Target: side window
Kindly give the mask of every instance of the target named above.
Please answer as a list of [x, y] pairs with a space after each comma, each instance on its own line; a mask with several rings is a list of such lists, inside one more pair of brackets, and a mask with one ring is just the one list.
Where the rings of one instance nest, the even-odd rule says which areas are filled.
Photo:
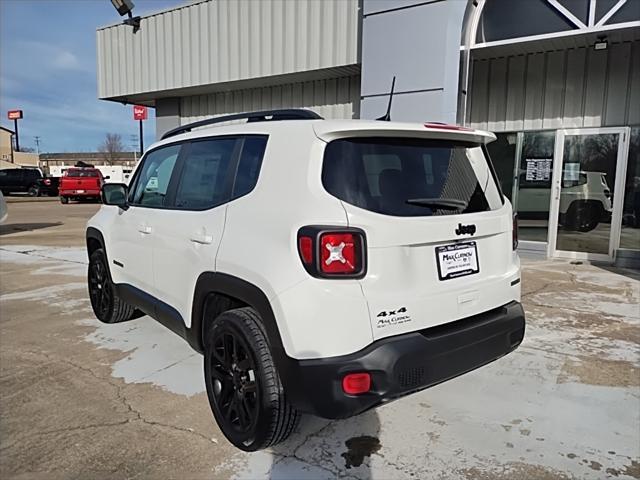
[[178, 208], [200, 210], [214, 207], [228, 200], [227, 181], [230, 166], [237, 140], [232, 137], [193, 142], [185, 159], [181, 177], [178, 186], [175, 203]]
[[148, 206], [164, 206], [171, 177], [180, 149], [180, 145], [173, 145], [168, 147], [156, 150], [147, 155], [142, 166], [134, 189], [130, 194], [129, 202], [133, 205]]
[[245, 138], [234, 184], [233, 199], [237, 198], [247, 194], [253, 190], [257, 182], [267, 142], [267, 136], [252, 136]]

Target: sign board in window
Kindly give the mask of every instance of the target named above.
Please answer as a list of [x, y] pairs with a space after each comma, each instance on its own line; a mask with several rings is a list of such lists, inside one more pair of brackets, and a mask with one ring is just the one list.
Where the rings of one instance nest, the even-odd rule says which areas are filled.
[[572, 182], [576, 182], [579, 180], [580, 168], [580, 163], [565, 163], [563, 171], [563, 181]]
[[526, 158], [526, 180], [534, 182], [538, 181], [543, 182], [548, 182], [551, 177], [552, 159], [548, 158], [540, 159], [536, 159]]

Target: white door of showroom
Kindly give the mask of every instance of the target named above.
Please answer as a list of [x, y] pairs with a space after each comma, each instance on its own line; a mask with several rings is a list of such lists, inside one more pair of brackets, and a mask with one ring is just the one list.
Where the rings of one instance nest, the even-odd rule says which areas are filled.
[[612, 128], [591, 128], [559, 130], [556, 136], [550, 210], [548, 248], [549, 256], [579, 259], [611, 261], [619, 243], [622, 214], [624, 182], [629, 140], [629, 127], [616, 127]]

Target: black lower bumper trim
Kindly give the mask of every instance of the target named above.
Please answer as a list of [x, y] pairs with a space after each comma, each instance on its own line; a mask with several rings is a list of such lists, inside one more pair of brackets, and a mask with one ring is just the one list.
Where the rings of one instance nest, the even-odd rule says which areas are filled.
[[[379, 340], [362, 350], [353, 354], [322, 359], [287, 361], [285, 370], [280, 372], [287, 387], [287, 394], [292, 404], [301, 411], [332, 419], [353, 416], [382, 403], [437, 384], [489, 363], [514, 350], [523, 340], [525, 329], [525, 320], [522, 306], [515, 301], [499, 308], [471, 317], [420, 331]], [[372, 377], [372, 388], [369, 393], [353, 396], [344, 393], [341, 385], [342, 379], [347, 373], [368, 371]]]

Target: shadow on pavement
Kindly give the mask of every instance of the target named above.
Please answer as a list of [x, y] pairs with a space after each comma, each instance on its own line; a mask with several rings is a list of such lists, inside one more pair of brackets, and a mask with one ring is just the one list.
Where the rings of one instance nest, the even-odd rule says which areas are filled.
[[41, 223], [26, 223], [6, 224], [0, 225], [0, 236], [20, 232], [32, 231], [47, 228], [58, 226], [62, 225], [62, 222], [43, 222]]

